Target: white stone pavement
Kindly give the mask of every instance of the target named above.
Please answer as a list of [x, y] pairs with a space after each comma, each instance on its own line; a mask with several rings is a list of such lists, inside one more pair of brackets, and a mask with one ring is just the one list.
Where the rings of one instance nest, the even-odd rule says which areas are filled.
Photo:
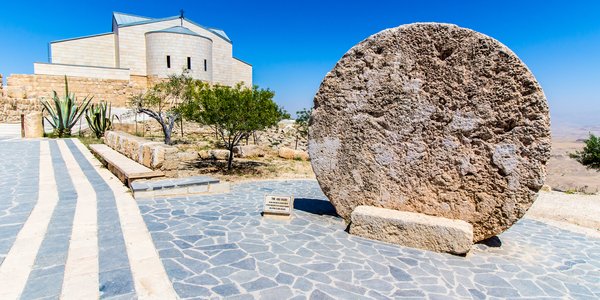
[[16, 139], [20, 138], [21, 134], [21, 129], [20, 124], [6, 124], [2, 123], [4, 124], [0, 124], [0, 141], [5, 140]]
[[[28, 180], [38, 182], [37, 201], [23, 224], [13, 224], [7, 221], [12, 231], [18, 232], [10, 249], [0, 264], [0, 299], [133, 299], [177, 299], [176, 294], [169, 280], [135, 201], [129, 192], [108, 170], [100, 168], [100, 164], [77, 139], [19, 141], [4, 139], [2, 146], [14, 151], [22, 144], [39, 144], [39, 176]], [[106, 202], [107, 197], [114, 199], [115, 215], [110, 214], [110, 205], [99, 206], [100, 201]], [[99, 224], [111, 228], [109, 234], [99, 239], [102, 228]], [[116, 246], [121, 238], [124, 242], [125, 254]], [[19, 202], [19, 194], [13, 196], [13, 202]], [[10, 193], [1, 192], [10, 200]], [[121, 228], [109, 227], [119, 223]], [[119, 260], [118, 255], [125, 256], [125, 260]], [[10, 165], [10, 161], [2, 161], [3, 164]], [[119, 220], [106, 220], [116, 216]], [[12, 176], [8, 172], [0, 176]], [[13, 225], [22, 225], [15, 229]]]
[[[388, 299], [392, 298], [433, 299], [504, 299], [508, 298], [549, 299], [598, 299], [600, 295], [600, 238], [565, 230], [563, 226], [544, 223], [525, 218], [500, 236], [501, 248], [475, 244], [467, 258], [396, 246], [349, 235], [345, 230], [346, 224], [338, 216], [314, 180], [248, 182], [233, 185], [230, 193], [181, 197], [134, 199], [121, 182], [99, 163], [77, 139], [47, 140], [0, 139], [0, 299], [222, 299]], [[265, 194], [295, 194], [294, 218], [288, 222], [264, 219], [260, 215]]]

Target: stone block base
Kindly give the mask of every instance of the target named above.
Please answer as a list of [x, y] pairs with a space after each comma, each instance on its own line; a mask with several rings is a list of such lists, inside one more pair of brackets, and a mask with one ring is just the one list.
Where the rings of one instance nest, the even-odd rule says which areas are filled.
[[24, 119], [24, 130], [25, 138], [42, 138], [44, 134], [42, 119], [42, 112], [33, 112], [26, 115]]
[[431, 216], [424, 214], [394, 210], [369, 206], [357, 206], [351, 215], [350, 233], [361, 237], [378, 240], [399, 245], [433, 251], [462, 255], [469, 252], [473, 243], [473, 229], [472, 225], [464, 221]]
[[131, 186], [135, 198], [147, 198], [173, 196], [195, 195], [202, 194], [211, 194], [230, 193], [230, 182], [220, 182], [219, 180], [205, 176], [193, 176], [195, 177], [170, 179], [150, 180], [141, 180], [133, 182]]

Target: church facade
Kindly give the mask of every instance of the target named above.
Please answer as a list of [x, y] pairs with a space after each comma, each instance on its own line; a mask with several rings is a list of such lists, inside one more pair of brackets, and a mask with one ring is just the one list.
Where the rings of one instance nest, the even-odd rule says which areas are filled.
[[183, 15], [158, 19], [114, 12], [112, 22], [112, 32], [51, 42], [49, 48], [50, 63], [34, 63], [34, 74], [39, 75], [65, 75], [71, 77], [81, 77], [118, 80], [136, 80], [154, 78], [165, 78], [172, 74], [180, 74], [185, 70], [190, 76], [207, 82], [231, 86], [242, 81], [248, 86], [252, 86], [252, 66], [232, 55], [232, 42], [224, 31], [220, 29], [203, 26], [185, 18]]

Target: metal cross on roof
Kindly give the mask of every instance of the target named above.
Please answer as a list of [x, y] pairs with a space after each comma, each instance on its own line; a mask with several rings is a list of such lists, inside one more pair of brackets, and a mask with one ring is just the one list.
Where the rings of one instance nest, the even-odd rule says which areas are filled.
[[181, 26], [183, 26], [184, 12], [184, 11], [182, 8], [180, 11], [180, 22]]

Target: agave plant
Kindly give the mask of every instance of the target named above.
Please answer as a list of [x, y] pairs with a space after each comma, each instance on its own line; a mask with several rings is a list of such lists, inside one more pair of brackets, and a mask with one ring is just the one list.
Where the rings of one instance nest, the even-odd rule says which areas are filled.
[[59, 137], [67, 136], [71, 134], [71, 130], [76, 124], [86, 110], [93, 97], [85, 97], [82, 102], [78, 105], [75, 95], [69, 92], [67, 79], [65, 75], [65, 94], [62, 98], [57, 95], [56, 91], [53, 91], [52, 101], [42, 100], [41, 102], [48, 114], [45, 118], [54, 129], [54, 133]]
[[112, 115], [111, 110], [111, 104], [103, 101], [97, 104], [92, 104], [86, 111], [86, 119], [90, 129], [94, 132], [96, 138], [102, 137], [107, 130], [111, 130], [113, 122], [115, 115]]

